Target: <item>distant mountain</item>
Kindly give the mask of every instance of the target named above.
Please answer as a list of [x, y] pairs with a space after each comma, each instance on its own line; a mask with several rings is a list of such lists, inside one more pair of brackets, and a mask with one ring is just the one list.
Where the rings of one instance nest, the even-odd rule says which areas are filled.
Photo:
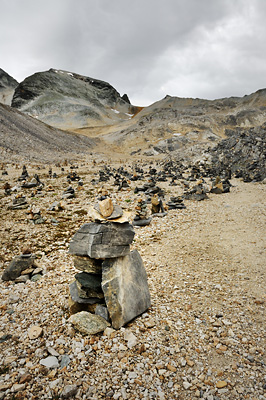
[[234, 97], [211, 100], [173, 97], [168, 96], [147, 107], [139, 107], [131, 105], [127, 95], [120, 96], [116, 89], [108, 83], [103, 81], [62, 70], [51, 69], [48, 71], [35, 73], [16, 86], [11, 106], [53, 127], [77, 133], [97, 141], [97, 149], [109, 155], [120, 154], [129, 154], [139, 156], [160, 156], [166, 154], [176, 158], [186, 158], [199, 157], [207, 148], [216, 146], [218, 142], [226, 137], [226, 132], [231, 129], [248, 128], [260, 126], [266, 122], [266, 89], [262, 89], [252, 94], [241, 97]]
[[12, 102], [12, 106], [27, 114], [37, 118], [46, 123], [57, 128], [71, 130], [91, 126], [111, 125], [123, 120], [127, 120], [138, 111], [137, 107], [132, 106], [129, 102], [127, 95], [121, 96], [109, 83], [62, 70], [50, 69], [49, 71], [39, 72], [27, 78], [17, 86]]
[[[198, 147], [199, 144], [205, 147], [212, 146], [223, 138], [227, 129], [236, 129], [239, 127], [248, 128], [262, 125], [266, 120], [266, 89], [262, 89], [252, 94], [241, 97], [234, 97], [215, 100], [209, 100], [186, 98], [182, 98], [167, 96], [163, 99], [149, 106], [144, 108], [133, 118], [129, 121], [125, 121], [107, 132], [102, 131], [102, 138], [109, 144], [113, 143], [121, 147], [128, 148], [133, 152], [145, 153], [151, 155], [155, 155], [160, 153], [175, 152], [184, 153], [184, 150]], [[81, 131], [85, 133], [85, 128]]]
[[11, 105], [12, 98], [16, 87], [18, 86], [18, 82], [7, 73], [3, 70], [0, 67], [0, 103]]
[[0, 161], [8, 161], [16, 159], [21, 160], [50, 162], [73, 158], [80, 154], [84, 155], [90, 152], [95, 144], [95, 141], [84, 136], [61, 131], [55, 128], [49, 126], [38, 120], [26, 115], [11, 107], [0, 103]]

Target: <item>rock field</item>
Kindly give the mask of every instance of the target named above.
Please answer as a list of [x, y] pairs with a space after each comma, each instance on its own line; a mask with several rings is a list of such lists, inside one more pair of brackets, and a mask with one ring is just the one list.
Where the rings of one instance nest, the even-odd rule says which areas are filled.
[[[151, 180], [151, 167], [161, 169], [157, 164], [144, 163], [131, 181], [125, 174], [120, 184], [114, 172], [122, 174], [119, 163], [113, 164], [107, 180], [103, 162], [89, 160], [72, 165], [65, 163], [56, 166], [26, 165], [31, 183], [37, 182], [32, 179], [36, 173], [43, 186], [21, 187], [23, 181], [19, 181], [23, 164], [4, 164], [0, 170], [0, 206], [1, 212], [0, 239], [0, 272], [1, 276], [9, 263], [27, 247], [34, 253], [39, 274], [38, 279], [21, 279], [18, 283], [0, 280], [0, 399], [9, 400], [27, 399], [31, 400], [71, 398], [83, 400], [112, 399], [173, 399], [192, 400], [200, 398], [211, 400], [266, 400], [266, 363], [265, 306], [266, 302], [265, 253], [266, 185], [262, 182], [245, 182], [241, 179], [232, 178], [230, 192], [221, 194], [209, 193], [204, 201], [184, 200], [185, 208], [166, 210], [165, 216], [155, 215], [148, 226], [135, 227], [133, 246], [140, 254], [147, 272], [152, 306], [143, 314], [120, 329], [106, 328], [104, 332], [89, 336], [83, 335], [74, 329], [69, 320], [69, 286], [77, 272], [73, 265], [73, 258], [68, 251], [70, 241], [75, 232], [89, 220], [88, 209], [103, 190], [107, 190], [112, 199], [125, 211], [129, 211], [133, 220], [138, 199], [148, 197], [144, 192], [134, 190]], [[193, 186], [196, 182], [184, 180], [190, 172], [185, 171], [182, 178], [174, 183], [167, 177], [155, 183], [161, 188], [164, 206], [172, 196], [182, 196], [187, 185]], [[125, 169], [133, 173], [132, 164], [122, 164]], [[211, 186], [210, 177], [204, 179], [205, 188]], [[22, 208], [11, 208], [19, 204]]]

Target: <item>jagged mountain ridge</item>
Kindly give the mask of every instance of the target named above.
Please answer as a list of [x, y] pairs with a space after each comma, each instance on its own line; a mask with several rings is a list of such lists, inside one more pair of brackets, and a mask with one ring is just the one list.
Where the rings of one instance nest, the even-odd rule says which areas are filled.
[[37, 118], [50, 125], [61, 129], [70, 130], [90, 126], [107, 125], [114, 124], [121, 120], [129, 119], [138, 109], [130, 104], [126, 95], [122, 97], [109, 83], [63, 70], [50, 69], [49, 71], [39, 72], [27, 78], [16, 87], [12, 102], [12, 106], [27, 114]]
[[11, 105], [11, 103], [14, 93], [16, 87], [17, 87], [19, 83], [12, 77], [2, 69], [0, 67], [0, 103]]
[[91, 151], [95, 144], [94, 140], [84, 136], [62, 131], [47, 125], [44, 123], [24, 114], [17, 110], [6, 105], [0, 103], [0, 159], [4, 161], [17, 159], [21, 159], [31, 161], [37, 161], [52, 162], [60, 159], [77, 157], [78, 153], [84, 155]]

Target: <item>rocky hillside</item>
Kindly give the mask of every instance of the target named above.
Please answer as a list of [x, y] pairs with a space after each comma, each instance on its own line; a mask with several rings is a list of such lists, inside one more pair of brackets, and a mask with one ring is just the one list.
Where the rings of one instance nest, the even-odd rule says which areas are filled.
[[[259, 169], [265, 170], [265, 160], [262, 156], [261, 148], [264, 144], [265, 132], [262, 126], [266, 121], [266, 89], [262, 89], [250, 95], [212, 100], [173, 97], [169, 96], [147, 107], [143, 108], [131, 105], [127, 95], [121, 96], [109, 83], [92, 78], [61, 70], [51, 69], [49, 71], [39, 72], [25, 79], [22, 83], [18, 84], [10, 78], [7, 82], [11, 82], [16, 87], [11, 106], [34, 118], [26, 120], [32, 125], [34, 120], [41, 132], [44, 126], [37, 123], [41, 121], [57, 129], [63, 129], [79, 135], [71, 137], [79, 148], [78, 140], [84, 143], [85, 137], [90, 145], [94, 144], [94, 154], [105, 154], [109, 157], [133, 157], [137, 159], [144, 157], [168, 158], [193, 162], [198, 161], [204, 155], [205, 159], [213, 158], [215, 164], [219, 163], [227, 165], [234, 163], [234, 170], [250, 168], [247, 164], [260, 160]], [[62, 133], [58, 134], [54, 132], [58, 147], [65, 153], [69, 142]], [[9, 141], [9, 146], [13, 151], [17, 151], [17, 137], [10, 135], [2, 143]], [[249, 142], [240, 140], [243, 130], [248, 130]], [[262, 141], [257, 141], [257, 130]], [[39, 153], [37, 142], [35, 152]], [[11, 110], [5, 108], [5, 113]], [[11, 144], [12, 136], [15, 141]], [[208, 151], [213, 148], [213, 152]]]
[[224, 170], [230, 171], [230, 173], [234, 173], [236, 177], [243, 178], [244, 182], [256, 181], [260, 181], [266, 178], [266, 122], [262, 126], [247, 128], [241, 128], [226, 130], [226, 139], [222, 140], [213, 148], [209, 152], [211, 159], [212, 167], [215, 171], [215, 175], [219, 175]]
[[26, 115], [4, 104], [0, 104], [0, 161], [9, 161], [13, 159], [35, 161], [42, 161], [47, 162], [61, 159], [77, 157], [77, 154], [85, 154], [89, 153], [96, 142], [84, 136], [66, 132], [51, 127], [36, 119]]
[[18, 85], [18, 82], [7, 73], [3, 70], [0, 67], [0, 103], [11, 105], [11, 103], [14, 93], [15, 89]]
[[201, 150], [217, 143], [223, 138], [226, 138], [226, 129], [235, 129], [241, 127], [252, 127], [259, 126], [266, 121], [266, 88], [243, 98], [234, 97], [215, 100], [190, 99], [166, 96], [163, 100], [157, 102], [139, 112], [135, 117], [128, 121], [122, 123], [114, 130], [103, 137], [109, 143], [116, 143], [124, 147], [130, 147], [132, 151], [152, 155], [163, 153], [170, 153], [174, 156], [179, 156], [184, 153], [191, 154], [191, 148], [193, 153], [197, 153], [196, 148], [200, 145]]
[[88, 126], [111, 125], [123, 120], [128, 120], [138, 109], [131, 105], [126, 94], [122, 97], [109, 83], [62, 70], [50, 69], [49, 71], [41, 72], [35, 74], [27, 78], [17, 86], [12, 102], [12, 106], [27, 114], [37, 118], [50, 125], [58, 128], [71, 130]]

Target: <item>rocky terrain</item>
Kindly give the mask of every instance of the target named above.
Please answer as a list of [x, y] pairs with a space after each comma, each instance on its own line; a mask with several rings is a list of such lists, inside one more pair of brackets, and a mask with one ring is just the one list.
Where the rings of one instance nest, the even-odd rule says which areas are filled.
[[213, 145], [226, 136], [226, 129], [236, 129], [239, 127], [245, 127], [247, 128], [262, 125], [266, 119], [266, 90], [260, 90], [255, 93], [241, 98], [234, 97], [215, 100], [189, 99], [167, 96], [162, 100], [155, 103], [139, 112], [131, 121], [125, 122], [114, 131], [104, 135], [103, 139], [109, 144], [114, 143], [121, 147], [129, 147], [132, 151], [151, 156], [155, 156], [162, 153], [165, 154], [169, 153], [178, 159], [183, 156], [190, 158], [208, 147]]
[[[265, 195], [266, 185], [262, 183], [246, 183], [241, 179], [232, 178], [229, 192], [208, 192], [214, 185], [212, 176], [204, 177], [205, 200], [200, 201], [198, 176], [204, 174], [205, 169], [185, 168], [174, 162], [136, 164], [96, 162], [88, 162], [47, 166], [28, 164], [26, 182], [32, 182], [37, 173], [40, 184], [28, 187], [20, 178], [24, 172], [21, 165], [7, 164], [2, 166], [0, 199], [1, 205], [1, 275], [10, 262], [27, 247], [36, 255], [37, 277], [0, 282], [1, 309], [0, 326], [0, 399], [50, 399], [63, 398], [88, 399], [195, 399], [202, 398], [211, 400], [266, 399], [265, 359]], [[140, 198], [148, 200], [155, 191], [160, 194], [167, 214], [154, 216], [149, 225], [135, 228], [134, 246], [140, 253], [146, 269], [151, 296], [151, 306], [144, 314], [118, 330], [108, 328], [102, 333], [88, 337], [75, 330], [69, 320], [69, 286], [77, 271], [68, 250], [71, 238], [84, 222], [89, 222], [88, 209], [105, 189], [115, 201], [134, 218]], [[197, 189], [193, 197], [185, 196], [185, 208], [170, 209], [174, 196], [182, 196], [186, 193], [192, 193], [196, 184]], [[26, 198], [24, 208], [10, 208], [14, 200]], [[76, 196], [65, 197], [70, 184]]]
[[211, 156], [211, 164], [215, 167], [217, 175], [224, 169], [228, 169], [238, 177], [241, 177], [246, 182], [263, 180], [266, 176], [266, 166], [265, 162], [266, 158], [266, 123], [265, 125], [249, 128], [240, 128], [228, 130], [225, 131], [227, 138], [221, 141], [207, 153]]
[[[183, 99], [170, 96], [143, 109], [131, 105], [126, 95], [122, 96], [108, 83], [60, 70], [34, 74], [16, 87], [11, 107], [0, 103], [0, 244], [0, 400], [45, 399], [153, 399], [266, 400], [265, 311], [266, 296], [265, 265], [265, 196], [266, 186], [265, 89], [244, 97], [217, 100]], [[69, 245], [83, 224], [93, 221], [91, 211], [96, 201], [110, 199], [122, 213], [128, 215], [135, 231], [132, 247], [140, 254], [147, 276], [151, 305], [141, 315], [125, 324], [104, 328], [96, 334], [83, 334], [72, 320], [78, 313], [70, 292], [70, 284], [78, 281], [75, 257], [83, 257]], [[1, 82], [6, 82], [11, 94], [17, 84], [2, 74]], [[31, 260], [27, 269], [18, 271], [18, 264]], [[105, 287], [105, 300], [112, 301], [112, 294]]]

